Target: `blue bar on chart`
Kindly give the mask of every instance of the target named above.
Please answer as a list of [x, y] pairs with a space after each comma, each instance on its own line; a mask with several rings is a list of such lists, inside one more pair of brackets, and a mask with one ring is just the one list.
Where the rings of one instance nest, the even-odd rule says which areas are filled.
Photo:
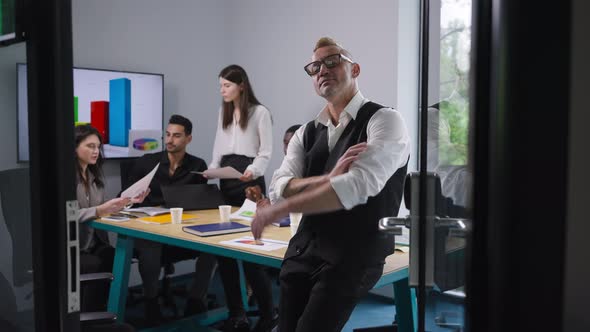
[[109, 114], [108, 118], [109, 124], [109, 144], [124, 147], [128, 146], [128, 134], [131, 127], [131, 81], [125, 78], [115, 79], [109, 81], [109, 90], [110, 94], [109, 101]]

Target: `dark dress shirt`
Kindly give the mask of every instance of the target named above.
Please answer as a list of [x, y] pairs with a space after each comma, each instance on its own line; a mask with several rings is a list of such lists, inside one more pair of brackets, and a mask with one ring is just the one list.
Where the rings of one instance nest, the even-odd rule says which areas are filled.
[[163, 205], [164, 201], [161, 186], [166, 185], [199, 184], [204, 184], [208, 182], [202, 175], [193, 173], [191, 171], [203, 172], [208, 168], [204, 160], [186, 153], [183, 159], [173, 175], [169, 175], [170, 162], [166, 151], [156, 153], [147, 154], [136, 160], [130, 173], [127, 183], [132, 184], [148, 174], [159, 162], [160, 164], [150, 185], [151, 191], [142, 204], [138, 204], [138, 206], [152, 206]]

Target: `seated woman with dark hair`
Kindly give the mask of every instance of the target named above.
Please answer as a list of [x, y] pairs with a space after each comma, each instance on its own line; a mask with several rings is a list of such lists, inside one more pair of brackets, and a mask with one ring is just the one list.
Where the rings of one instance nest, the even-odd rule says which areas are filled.
[[[80, 273], [112, 272], [114, 249], [109, 243], [107, 232], [95, 229], [87, 225], [87, 221], [121, 211], [128, 204], [142, 202], [149, 191], [135, 198], [116, 198], [106, 201], [102, 169], [103, 156], [102, 149], [102, 138], [98, 131], [90, 125], [80, 125], [75, 128], [76, 155], [75, 159], [76, 177], [76, 194], [80, 209], [77, 216], [79, 224]], [[82, 289], [82, 302], [81, 309], [85, 312], [105, 310], [108, 298], [108, 285], [94, 284], [96, 285], [85, 285]]]

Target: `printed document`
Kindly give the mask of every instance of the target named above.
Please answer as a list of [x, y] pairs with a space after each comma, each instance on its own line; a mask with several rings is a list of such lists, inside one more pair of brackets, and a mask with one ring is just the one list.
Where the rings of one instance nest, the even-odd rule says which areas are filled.
[[288, 242], [263, 238], [259, 240], [254, 240], [253, 236], [246, 236], [226, 241], [221, 241], [220, 244], [229, 245], [239, 247], [252, 249], [266, 251], [271, 251], [280, 249], [288, 247]]
[[159, 162], [151, 172], [135, 183], [127, 189], [121, 193], [121, 197], [126, 197], [133, 198], [138, 196], [148, 189], [151, 182], [159, 166]]
[[250, 222], [252, 222], [255, 216], [256, 210], [256, 203], [246, 198], [243, 204], [238, 211], [234, 212], [230, 217], [231, 219], [235, 219], [244, 220]]
[[192, 173], [203, 174], [205, 174], [208, 178], [213, 179], [213, 178], [226, 179], [235, 179], [239, 178], [244, 175], [243, 174], [239, 172], [234, 168], [230, 166], [225, 167], [213, 169], [209, 169], [203, 172], [200, 172], [192, 171]]

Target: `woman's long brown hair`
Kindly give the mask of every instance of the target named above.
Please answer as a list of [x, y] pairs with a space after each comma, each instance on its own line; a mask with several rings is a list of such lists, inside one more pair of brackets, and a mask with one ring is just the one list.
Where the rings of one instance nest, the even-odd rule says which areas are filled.
[[[249, 116], [249, 109], [251, 106], [260, 105], [260, 103], [255, 96], [246, 72], [241, 66], [233, 64], [226, 67], [220, 72], [219, 77], [242, 86], [239, 103], [240, 115], [239, 124], [243, 131], [247, 128]], [[233, 121], [234, 105], [232, 101], [226, 102], [222, 100], [223, 116], [223, 129], [226, 129]]]

